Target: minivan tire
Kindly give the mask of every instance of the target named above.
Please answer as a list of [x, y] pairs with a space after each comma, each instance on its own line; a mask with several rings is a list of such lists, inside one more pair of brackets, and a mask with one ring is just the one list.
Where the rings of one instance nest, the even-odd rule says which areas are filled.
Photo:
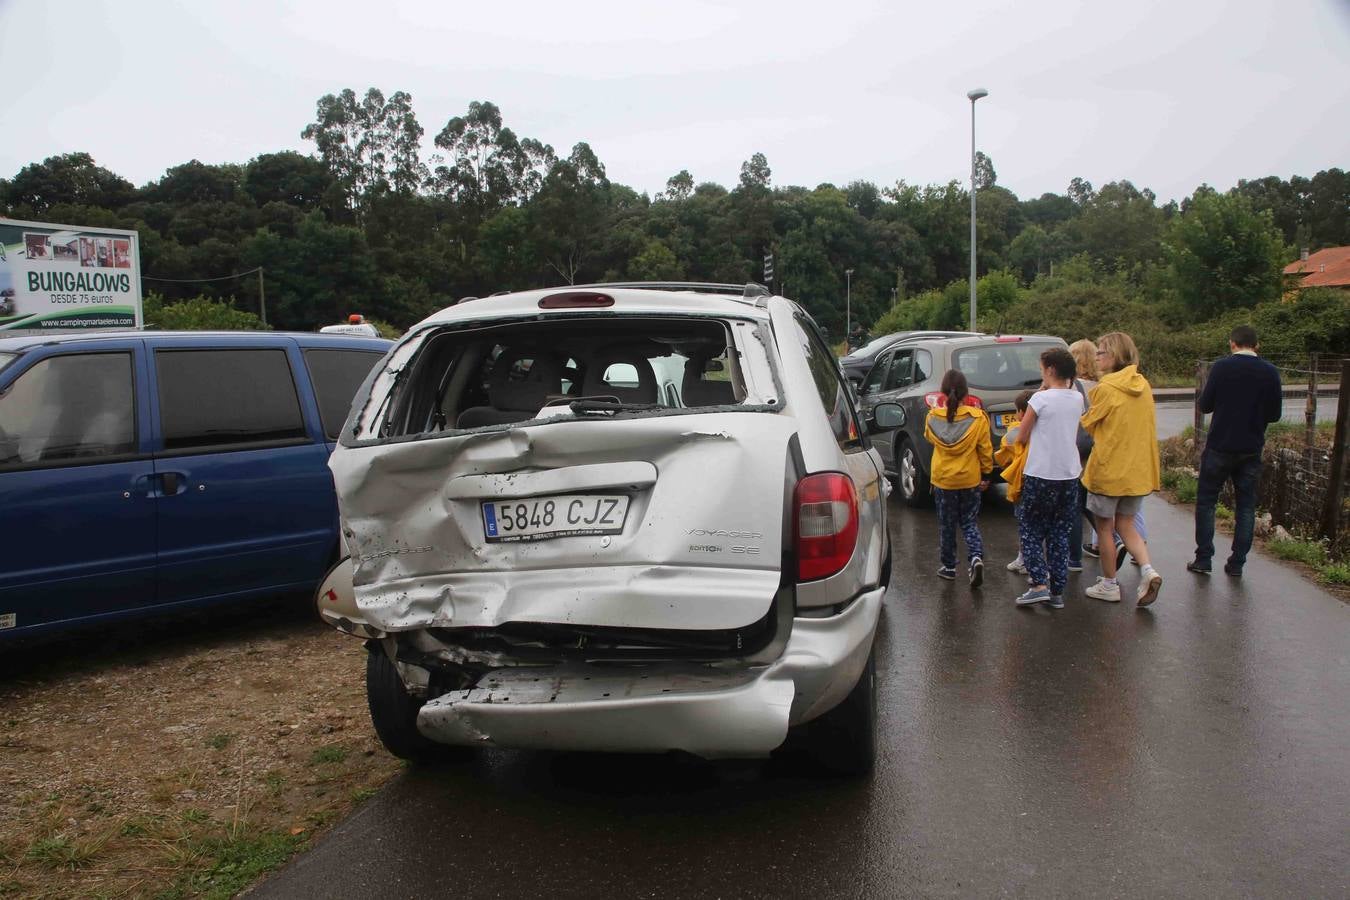
[[877, 715], [876, 692], [875, 650], [871, 650], [857, 683], [841, 703], [808, 726], [809, 752], [820, 768], [830, 774], [848, 776], [864, 776], [873, 772], [876, 756], [876, 719]]
[[373, 726], [382, 744], [394, 756], [411, 762], [427, 764], [450, 761], [471, 754], [471, 748], [455, 747], [437, 743], [424, 736], [416, 727], [417, 716], [423, 702], [408, 693], [395, 666], [378, 644], [368, 650], [366, 672], [367, 699]]
[[905, 504], [911, 508], [925, 508], [931, 504], [932, 497], [929, 477], [919, 459], [919, 455], [912, 441], [907, 438], [902, 441], [897, 454], [897, 478], [901, 498]]

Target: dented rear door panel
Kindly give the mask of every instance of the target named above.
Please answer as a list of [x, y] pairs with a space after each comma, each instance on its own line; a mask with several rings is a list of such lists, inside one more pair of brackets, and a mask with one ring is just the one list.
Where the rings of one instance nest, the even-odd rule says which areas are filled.
[[[751, 624], [767, 614], [780, 583], [784, 475], [795, 422], [775, 412], [712, 412], [708, 413], [546, 421], [520, 426], [344, 449], [331, 459], [353, 560], [357, 602], [371, 624], [389, 632], [425, 627], [494, 627], [510, 621], [646, 628], [729, 629]], [[579, 494], [622, 495], [629, 501], [622, 532], [505, 543], [488, 541], [482, 511], [483, 501]]]

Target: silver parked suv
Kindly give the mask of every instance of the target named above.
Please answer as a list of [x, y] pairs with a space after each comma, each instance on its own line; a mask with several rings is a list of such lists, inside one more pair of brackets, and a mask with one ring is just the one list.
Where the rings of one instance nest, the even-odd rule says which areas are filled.
[[875, 708], [872, 645], [890, 565], [882, 458], [871, 447], [837, 363], [813, 321], [798, 305], [756, 286], [608, 284], [500, 295], [450, 307], [412, 328], [363, 387], [331, 461], [350, 557], [329, 574], [316, 603], [335, 628], [368, 639], [368, 697], [375, 728], [391, 753], [414, 760], [440, 755], [448, 745], [640, 752], [680, 750], [710, 758], [766, 756], [795, 729], [824, 765], [836, 771], [865, 772], [872, 766]]

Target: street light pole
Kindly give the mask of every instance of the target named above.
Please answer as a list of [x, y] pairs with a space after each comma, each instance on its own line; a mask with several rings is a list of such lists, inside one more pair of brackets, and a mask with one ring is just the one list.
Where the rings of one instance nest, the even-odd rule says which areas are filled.
[[845, 346], [847, 354], [849, 347], [849, 342], [851, 335], [851, 276], [854, 270], [850, 268], [846, 270], [846, 315]]
[[988, 91], [980, 87], [968, 92], [967, 96], [971, 103], [971, 172], [970, 195], [970, 268], [969, 281], [970, 331], [976, 332], [976, 184], [975, 101], [988, 95]]

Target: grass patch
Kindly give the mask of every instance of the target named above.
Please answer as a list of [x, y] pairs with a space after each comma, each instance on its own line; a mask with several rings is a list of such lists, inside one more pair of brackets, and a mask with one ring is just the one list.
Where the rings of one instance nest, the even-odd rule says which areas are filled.
[[333, 745], [317, 748], [311, 756], [311, 764], [334, 764], [343, 762], [346, 759], [348, 752], [344, 747]]
[[272, 771], [267, 773], [262, 779], [270, 795], [274, 797], [280, 797], [287, 779], [279, 772]]
[[229, 838], [209, 838], [194, 842], [194, 848], [206, 863], [197, 871], [183, 876], [170, 888], [158, 896], [164, 900], [189, 896], [223, 900], [230, 898], [257, 881], [260, 876], [284, 864], [299, 847], [304, 837], [277, 831], [262, 831]]
[[218, 733], [210, 736], [207, 740], [207, 746], [214, 750], [220, 751], [225, 749], [233, 739], [233, 735], [226, 733]]
[[158, 825], [163, 818], [159, 816], [138, 815], [126, 820], [120, 825], [119, 834], [123, 837], [144, 837], [150, 834], [153, 827]]
[[1320, 568], [1319, 577], [1324, 583], [1341, 586], [1350, 586], [1350, 562], [1340, 562], [1325, 565]]
[[196, 808], [184, 810], [181, 817], [185, 823], [194, 824], [204, 824], [210, 821], [210, 816], [205, 812]]
[[52, 871], [80, 869], [91, 863], [108, 839], [108, 835], [81, 841], [72, 841], [62, 834], [37, 840], [31, 845], [26, 854], [27, 859]]
[[[1266, 432], [1267, 439], [1294, 436], [1302, 439], [1306, 433], [1306, 422], [1295, 422], [1282, 421], [1268, 424]], [[1315, 424], [1315, 439], [1319, 444], [1324, 440], [1329, 441], [1334, 435], [1335, 421], [1320, 421]]]
[[1230, 521], [1234, 519], [1234, 511], [1221, 503], [1217, 503], [1215, 511], [1216, 520]]
[[366, 787], [353, 790], [351, 794], [351, 798], [354, 803], [361, 803], [372, 797], [378, 792], [376, 788]]
[[1160, 484], [1163, 489], [1172, 493], [1178, 501], [1185, 503], [1194, 503], [1197, 495], [1198, 487], [1198, 479], [1185, 470], [1180, 468], [1164, 468], [1160, 475]]
[[1311, 566], [1320, 567], [1326, 562], [1326, 549], [1320, 542], [1295, 538], [1287, 540], [1281, 539], [1272, 539], [1267, 544], [1267, 549], [1275, 555], [1283, 559], [1303, 563]]
[[1198, 480], [1188, 474], [1180, 473], [1173, 490], [1179, 502], [1191, 504], [1196, 501], [1198, 490]]

